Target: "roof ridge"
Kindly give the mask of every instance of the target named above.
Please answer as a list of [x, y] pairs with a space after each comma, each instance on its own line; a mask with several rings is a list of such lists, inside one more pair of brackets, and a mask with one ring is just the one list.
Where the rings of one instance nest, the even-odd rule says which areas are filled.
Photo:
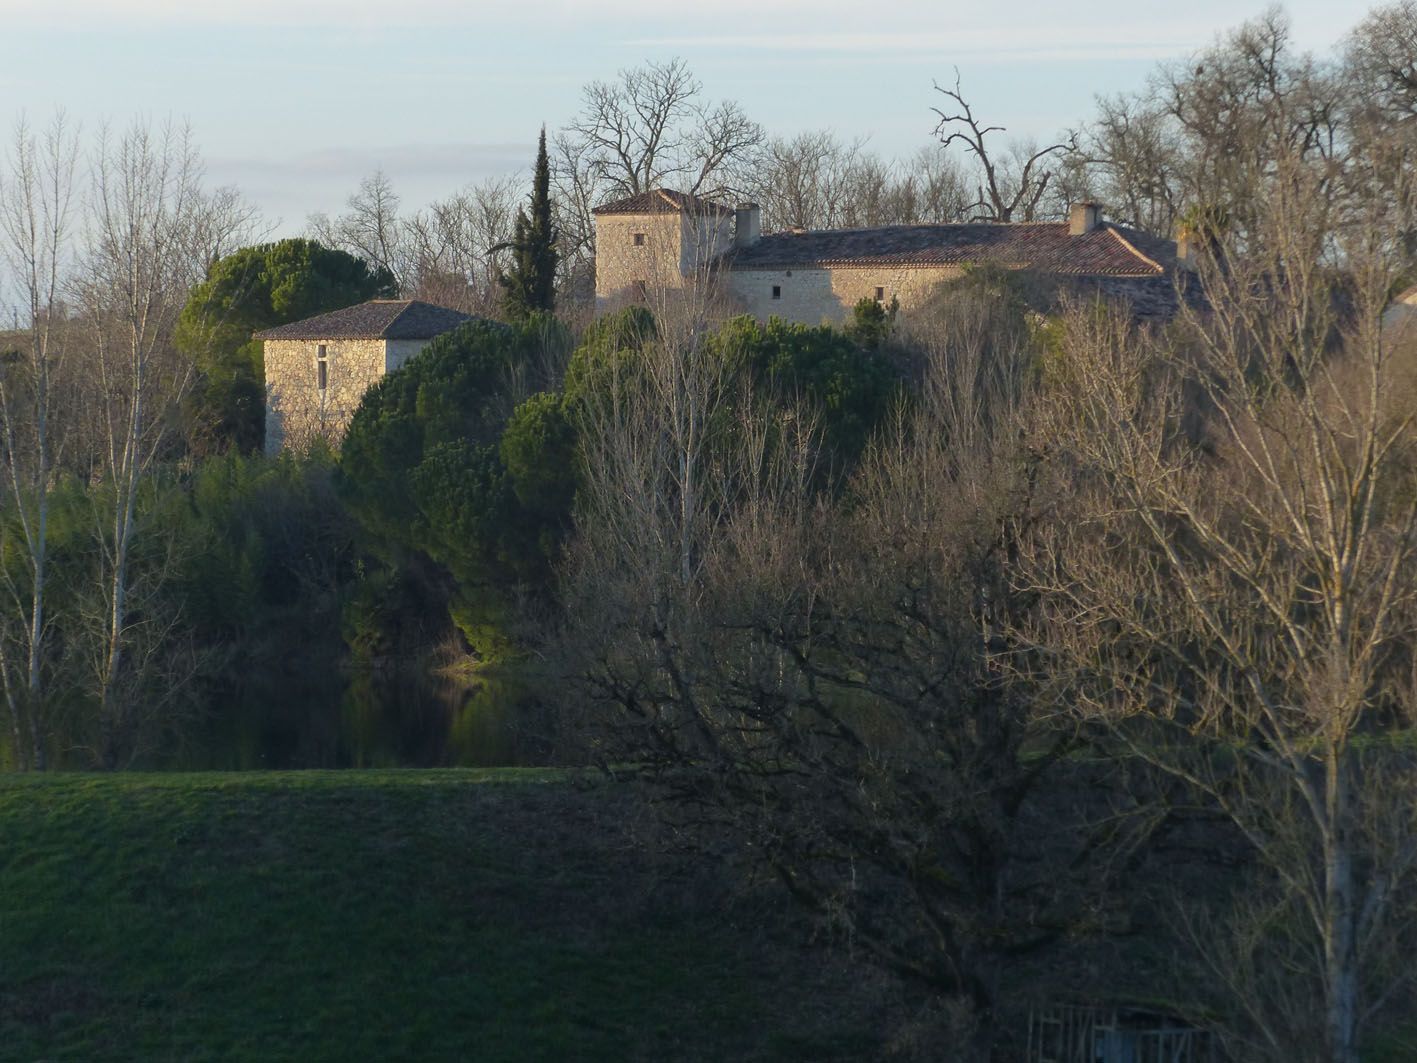
[[359, 303], [327, 311], [260, 331], [254, 334], [255, 339], [307, 338], [386, 339], [432, 337], [462, 321], [470, 320], [471, 316], [461, 311], [416, 299], [369, 299]]
[[386, 334], [394, 328], [398, 321], [411, 311], [416, 300], [398, 300], [404, 304], [399, 310], [385, 325], [381, 331]]
[[854, 233], [871, 232], [892, 229], [978, 228], [994, 226], [1005, 227], [1043, 226], [1066, 226], [1068, 222], [1060, 221], [1049, 222], [1045, 221], [1003, 222], [999, 221], [952, 221], [950, 222], [908, 222], [861, 226], [813, 229], [795, 227], [764, 232], [762, 236], [794, 236], [821, 234]]
[[1107, 224], [1103, 227], [1125, 248], [1135, 256], [1152, 267], [1159, 274], [1165, 274], [1165, 267], [1160, 263], [1142, 252], [1130, 241], [1123, 236], [1114, 225]]

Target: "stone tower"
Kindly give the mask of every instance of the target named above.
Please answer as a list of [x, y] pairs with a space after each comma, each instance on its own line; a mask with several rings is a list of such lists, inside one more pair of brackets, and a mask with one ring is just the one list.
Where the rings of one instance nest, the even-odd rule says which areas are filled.
[[[756, 205], [737, 210], [694, 195], [663, 189], [646, 192], [602, 206], [594, 211], [596, 227], [596, 302], [598, 311], [642, 298], [649, 292], [681, 289], [694, 277], [705, 273], [716, 260], [733, 247], [738, 229], [756, 231]], [[751, 220], [746, 223], [740, 215], [751, 213]]]

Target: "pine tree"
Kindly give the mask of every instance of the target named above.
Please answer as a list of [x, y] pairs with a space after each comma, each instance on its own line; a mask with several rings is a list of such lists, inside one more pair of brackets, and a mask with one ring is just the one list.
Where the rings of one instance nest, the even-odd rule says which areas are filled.
[[512, 252], [512, 265], [500, 279], [503, 287], [503, 308], [507, 318], [516, 322], [536, 312], [552, 312], [554, 308], [554, 280], [558, 257], [556, 246], [557, 235], [552, 226], [549, 162], [546, 147], [545, 127], [541, 131], [529, 212], [524, 209], [518, 211], [513, 240], [506, 245]]

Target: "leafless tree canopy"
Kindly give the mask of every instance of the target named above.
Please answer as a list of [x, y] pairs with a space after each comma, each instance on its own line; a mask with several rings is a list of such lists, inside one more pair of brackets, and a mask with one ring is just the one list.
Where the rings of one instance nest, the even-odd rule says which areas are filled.
[[1075, 144], [1070, 140], [1039, 147], [1021, 142], [1010, 144], [1001, 156], [989, 140], [990, 134], [1006, 132], [1004, 127], [987, 124], [976, 116], [972, 106], [963, 94], [957, 70], [953, 89], [935, 84], [936, 91], [948, 101], [934, 110], [939, 119], [935, 134], [945, 149], [957, 144], [968, 154], [978, 179], [978, 187], [973, 202], [968, 205], [969, 221], [1035, 221], [1053, 177], [1053, 169], [1058, 157], [1074, 150]]
[[[144, 525], [140, 498], [152, 488], [152, 474], [174, 445], [174, 415], [189, 386], [193, 367], [172, 346], [172, 331], [189, 291], [216, 258], [253, 238], [259, 221], [234, 189], [207, 190], [200, 157], [186, 126], [135, 123], [123, 130], [98, 129], [83, 152], [78, 131], [61, 116], [41, 135], [19, 124], [6, 159], [6, 179], [0, 187], [0, 226], [7, 266], [27, 298], [26, 349], [0, 373], [0, 410], [8, 516], [0, 536], [27, 559], [23, 584], [6, 568], [7, 607], [0, 628], [0, 668], [18, 757], [39, 768], [55, 728], [55, 705], [79, 696], [96, 705], [93, 726], [81, 731], [95, 761], [115, 767], [135, 755], [148, 727], [183, 690], [186, 671], [178, 619], [156, 607], [158, 592], [172, 570], [162, 534]], [[55, 495], [66, 478], [85, 486], [93, 565], [85, 573], [65, 572], [67, 606], [65, 645], [54, 647], [47, 535]]]
[[4, 260], [27, 300], [29, 342], [0, 372], [0, 426], [3, 430], [5, 485], [15, 521], [10, 546], [25, 557], [23, 581], [7, 566], [4, 575], [6, 603], [0, 622], [0, 678], [9, 712], [12, 749], [20, 767], [45, 768], [48, 728], [48, 607], [50, 490], [54, 471], [62, 459], [65, 421], [60, 409], [68, 335], [64, 297], [76, 226], [75, 177], [79, 142], [72, 126], [61, 112], [41, 135], [22, 120], [16, 124], [6, 172], [0, 184], [0, 234], [3, 238]]
[[733, 189], [728, 180], [732, 165], [763, 140], [763, 131], [735, 102], [706, 100], [703, 87], [681, 58], [622, 70], [614, 81], [595, 81], [583, 88], [581, 112], [554, 136], [551, 146], [553, 176], [564, 244], [563, 258], [571, 265], [594, 253], [594, 228], [591, 210], [603, 202], [664, 186], [712, 198], [731, 196]]
[[566, 626], [559, 648], [558, 690], [582, 696], [584, 735], [612, 770], [633, 771], [652, 784], [681, 826], [731, 832], [844, 940], [957, 1004], [968, 1019], [952, 1049], [958, 1058], [990, 1058], [1012, 1000], [1006, 990], [1013, 965], [1046, 950], [1085, 921], [1099, 880], [1068, 862], [1099, 840], [1097, 821], [1106, 819], [1117, 838], [1146, 829], [1134, 809], [1088, 806], [1085, 783], [1056, 791], [1075, 732], [1032, 715], [1026, 690], [987, 665], [987, 650], [1001, 650], [1008, 616], [1020, 606], [1005, 577], [1015, 527], [1027, 523], [1034, 504], [1016, 418], [1034, 376], [1035, 336], [1018, 310], [981, 285], [940, 300], [910, 326], [921, 338], [920, 400], [899, 412], [839, 499], [821, 489], [814, 421], [807, 408], [764, 404], [734, 367], [732, 352], [705, 347], [693, 317], [673, 317], [656, 335], [618, 358], [618, 383], [582, 407], [584, 484], [566, 576]]
[[[1112, 723], [1133, 755], [1175, 774], [1221, 808], [1252, 846], [1268, 884], [1247, 894], [1248, 918], [1265, 917], [1264, 926], [1228, 924], [1246, 957], [1214, 1004], [1228, 1009], [1243, 1058], [1356, 1061], [1365, 1032], [1396, 1001], [1410, 1001], [1411, 916], [1417, 868], [1417, 807], [1410, 750], [1394, 737], [1413, 723], [1417, 587], [1410, 577], [1417, 559], [1417, 435], [1411, 410], [1396, 399], [1405, 356], [1382, 321], [1397, 265], [1386, 252], [1384, 206], [1357, 215], [1325, 147], [1284, 122], [1281, 153], [1245, 164], [1245, 228], [1216, 242], [1198, 267], [1207, 298], [1175, 336], [1146, 336], [1104, 316], [1080, 311], [1068, 325], [1036, 431], [1061, 478], [1059, 519], [1038, 525], [1019, 573], [1042, 606], [1034, 625], [1020, 631], [1025, 645], [1046, 647], [1060, 710]], [[1300, 952], [1310, 958], [1275, 988], [1266, 965], [1293, 963]], [[1243, 970], [1266, 975], [1241, 988]]]
[[768, 230], [854, 228], [899, 224], [946, 223], [965, 217], [970, 195], [965, 174], [951, 155], [942, 148], [924, 148], [905, 162], [886, 162], [868, 152], [863, 141], [845, 142], [824, 130], [786, 138], [770, 137], [738, 163], [733, 180], [748, 198], [762, 206], [764, 225]]
[[349, 199], [347, 212], [334, 218], [318, 213], [306, 219], [310, 238], [364, 259], [373, 266], [390, 269], [404, 295], [476, 314], [493, 316], [499, 303], [496, 279], [504, 261], [521, 195], [521, 179], [511, 176], [477, 182], [412, 214], [400, 214], [401, 199], [388, 176], [380, 171], [364, 179]]
[[321, 212], [310, 216], [307, 223], [311, 237], [326, 246], [341, 249], [364, 259], [371, 267], [388, 269], [402, 287], [408, 274], [407, 249], [399, 213], [401, 200], [388, 176], [381, 169], [363, 179], [347, 201], [347, 212], [333, 219]]
[[[1166, 238], [1202, 217], [1218, 218], [1239, 236], [1255, 222], [1252, 189], [1276, 176], [1276, 160], [1298, 155], [1330, 167], [1330, 180], [1341, 181], [1352, 200], [1370, 204], [1378, 197], [1404, 213], [1410, 213], [1413, 130], [1406, 79], [1417, 13], [1410, 3], [1379, 8], [1352, 33], [1341, 56], [1320, 60], [1295, 50], [1287, 17], [1277, 8], [1238, 28], [1189, 60], [1166, 65], [1143, 91], [1101, 99], [1095, 119], [1079, 132], [1080, 151], [1064, 175], [1073, 195], [1101, 199], [1118, 220]], [[1412, 227], [1394, 217], [1395, 232], [1403, 233]]]

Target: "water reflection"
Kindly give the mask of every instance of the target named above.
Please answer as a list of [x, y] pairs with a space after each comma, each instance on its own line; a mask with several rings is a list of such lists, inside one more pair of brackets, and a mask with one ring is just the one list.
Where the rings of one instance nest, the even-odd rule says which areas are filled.
[[548, 744], [535, 724], [531, 703], [520, 684], [508, 676], [486, 673], [472, 680], [451, 678], [408, 667], [288, 676], [277, 679], [254, 678], [236, 689], [219, 693], [193, 734], [162, 766], [184, 770], [224, 770], [383, 767], [502, 766], [547, 764]]

